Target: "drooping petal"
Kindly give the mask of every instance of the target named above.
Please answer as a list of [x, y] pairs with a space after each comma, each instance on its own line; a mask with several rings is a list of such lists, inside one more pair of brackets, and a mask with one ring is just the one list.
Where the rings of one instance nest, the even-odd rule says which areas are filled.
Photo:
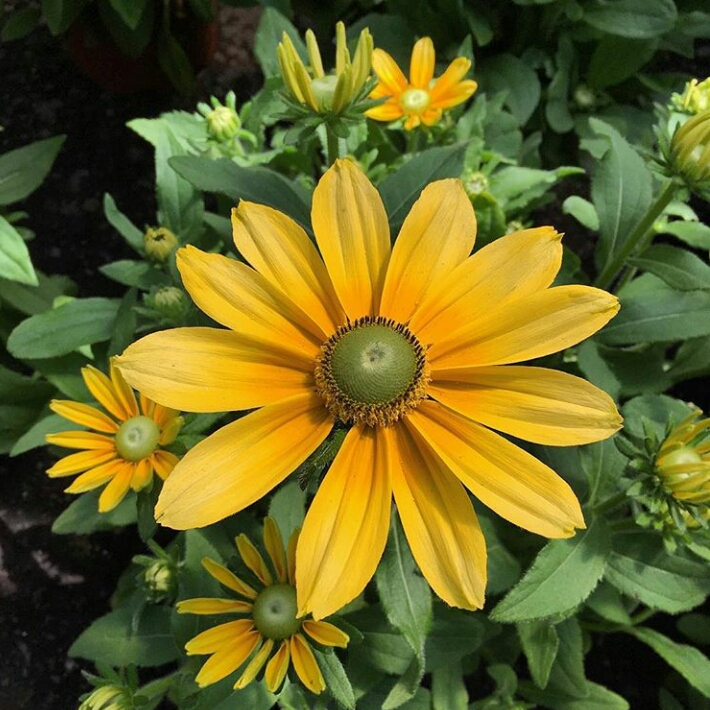
[[296, 673], [303, 684], [313, 693], [318, 694], [322, 692], [325, 688], [325, 683], [321, 672], [310, 647], [307, 642], [301, 634], [296, 634], [290, 638], [290, 645], [291, 659]]
[[46, 435], [45, 439], [47, 443], [72, 449], [81, 449], [103, 451], [111, 451], [115, 452], [115, 443], [114, 438], [92, 432], [80, 431], [69, 431], [53, 434]]
[[406, 78], [393, 58], [385, 51], [376, 47], [372, 54], [372, 67], [379, 81], [387, 90], [387, 95], [397, 96], [407, 88], [408, 83]]
[[158, 449], [153, 454], [151, 458], [153, 467], [156, 474], [164, 481], [170, 474], [179, 461], [178, 457], [170, 452]]
[[98, 504], [98, 512], [103, 513], [108, 512], [116, 507], [124, 498], [129, 491], [134, 469], [134, 465], [129, 462], [123, 462], [123, 466], [113, 477], [101, 493]]
[[89, 405], [68, 400], [52, 400], [50, 403], [50, 409], [57, 414], [75, 423], [100, 432], [111, 434], [115, 434], [119, 427], [111, 418], [96, 408]]
[[343, 631], [329, 622], [321, 621], [305, 620], [302, 625], [302, 630], [318, 643], [325, 646], [335, 646], [343, 648], [347, 647], [350, 637]]
[[306, 369], [303, 362], [276, 351], [270, 352], [257, 343], [243, 338], [233, 332], [215, 328], [186, 327], [165, 330], [149, 334], [129, 346], [117, 360], [126, 380], [149, 397], [166, 405], [183, 411], [204, 412], [236, 411], [263, 406], [313, 389], [314, 357]]
[[276, 522], [273, 518], [267, 517], [264, 521], [264, 530], [263, 535], [264, 545], [273, 565], [280, 583], [287, 581], [287, 564], [282, 535]]
[[428, 387], [428, 394], [448, 407], [473, 420], [521, 439], [547, 445], [566, 446], [585, 444], [607, 438], [620, 428], [621, 420], [613, 400], [606, 393], [582, 379], [556, 370], [534, 367], [509, 366], [495, 367], [437, 370], [436, 378]]
[[249, 599], [255, 599], [258, 593], [250, 586], [225, 567], [212, 559], [206, 557], [201, 560], [203, 566], [211, 576], [224, 586]]
[[486, 583], [486, 550], [485, 541], [471, 502], [462, 484], [426, 447], [416, 442], [417, 433], [412, 434], [404, 423], [393, 427], [398, 455], [398, 464], [392, 472], [392, 482], [395, 501], [412, 554], [425, 577], [438, 596], [451, 606], [473, 610], [483, 607]]
[[257, 410], [222, 428], [195, 446], [182, 458], [164, 484], [156, 508], [156, 519], [163, 525], [177, 529], [188, 529], [206, 526], [241, 510], [262, 497], [285, 478], [316, 449], [332, 429], [333, 421], [316, 393], [306, 393]]
[[122, 402], [116, 393], [112, 382], [104, 373], [90, 365], [81, 369], [82, 377], [89, 390], [95, 398], [106, 410], [120, 421], [124, 421], [133, 415], [124, 406]]
[[435, 82], [430, 91], [431, 103], [437, 106], [439, 101], [444, 101], [456, 87], [466, 74], [470, 68], [471, 62], [468, 58], [462, 57], [458, 57], [450, 63], [446, 70]]
[[557, 352], [580, 342], [602, 328], [619, 310], [618, 298], [606, 292], [592, 287], [574, 285], [554, 287], [491, 310], [488, 314], [473, 319], [432, 345], [428, 353], [434, 379], [438, 370], [452, 368], [508, 364], [537, 358]]
[[406, 323], [430, 290], [467, 258], [473, 248], [476, 232], [476, 221], [472, 205], [459, 180], [448, 179], [434, 182], [425, 188], [407, 216], [394, 246], [387, 271], [380, 309], [380, 314], [394, 319], [402, 323]]
[[410, 84], [417, 89], [429, 90], [429, 85], [434, 75], [435, 63], [435, 47], [430, 37], [423, 37], [415, 43], [412, 53], [410, 63]]
[[139, 461], [134, 464], [134, 471], [130, 483], [131, 490], [139, 491], [146, 487], [152, 479], [153, 469], [150, 457]]
[[128, 414], [128, 418], [139, 416], [139, 409], [135, 394], [126, 382], [121, 373], [116, 366], [116, 358], [111, 358], [109, 365], [109, 374], [114, 391], [123, 408]]
[[273, 582], [273, 578], [261, 554], [247, 536], [242, 533], [236, 537], [236, 545], [244, 563], [265, 586], [270, 586]]
[[407, 420], [442, 461], [476, 497], [502, 517], [527, 530], [551, 538], [564, 538], [573, 536], [575, 528], [584, 528], [585, 524], [578, 500], [569, 485], [552, 470], [529, 454], [500, 436], [433, 401], [424, 401], [417, 409], [409, 413]]
[[121, 459], [112, 459], [112, 460], [89, 470], [77, 477], [68, 488], [64, 491], [73, 494], [83, 493], [96, 488], [102, 485], [116, 476], [127, 471], [129, 482], [132, 471], [132, 464]]
[[215, 683], [229, 675], [240, 667], [259, 644], [261, 637], [258, 632], [252, 631], [234, 640], [228, 645], [223, 646], [221, 650], [213, 654], [203, 666], [195, 679], [196, 683], [201, 687]]
[[561, 236], [551, 226], [535, 229], [524, 230], [498, 239], [484, 247], [435, 284], [411, 319], [410, 328], [416, 332], [423, 342], [434, 343], [477, 315], [484, 314], [505, 302], [535, 293], [550, 286], [561, 265], [562, 253]]
[[254, 680], [257, 674], [260, 672], [273, 648], [275, 642], [271, 639], [266, 639], [262, 646], [249, 663], [240, 677], [234, 685], [234, 689], [242, 689]]
[[377, 429], [363, 425], [353, 427], [347, 435], [335, 459], [321, 484], [307, 513], [298, 543], [296, 558], [296, 582], [299, 616], [310, 612], [315, 619], [323, 618], [337, 611], [360, 593], [373, 575], [384, 550], [389, 528], [391, 497], [390, 473], [393, 455], [390, 432], [387, 428]]
[[313, 194], [312, 221], [316, 239], [339, 300], [348, 317], [352, 320], [368, 315], [376, 315], [390, 253], [390, 241], [388, 220], [380, 195], [361, 170], [348, 160], [336, 160], [320, 180]]
[[290, 660], [289, 639], [283, 641], [279, 649], [269, 661], [266, 667], [264, 679], [268, 691], [274, 693], [278, 691], [285, 677], [288, 670]]
[[88, 450], [69, 455], [61, 459], [52, 466], [46, 473], [51, 477], [62, 477], [76, 474], [105, 463], [115, 458], [116, 454], [114, 450]]
[[366, 116], [375, 120], [388, 122], [396, 120], [400, 118], [404, 115], [404, 111], [399, 103], [395, 101], [388, 101], [380, 105], [369, 109], [365, 113]]
[[229, 645], [232, 640], [238, 639], [248, 634], [254, 630], [254, 621], [250, 618], [248, 619], [240, 619], [225, 623], [201, 632], [185, 644], [185, 650], [188, 655], [197, 655], [217, 652], [222, 649], [225, 645]]
[[301, 226], [289, 217], [270, 207], [241, 200], [239, 208], [232, 211], [233, 236], [236, 247], [246, 260], [287, 299], [291, 300], [314, 324], [315, 334], [325, 340], [345, 321], [344, 316], [324, 264], [314, 245]]
[[436, 99], [432, 100], [431, 106], [439, 110], [439, 111], [453, 107], [465, 102], [470, 97], [474, 94], [478, 86], [476, 82], [472, 80], [460, 81], [457, 85], [448, 89], [445, 94], [438, 95]]
[[[162, 446], [168, 445], [174, 442], [178, 434], [184, 423], [183, 417], [178, 416], [174, 416], [169, 419], [165, 425], [161, 425], [157, 420], [156, 423], [161, 427], [161, 431], [158, 443]], [[156, 405], [156, 413], [158, 407], [171, 412], [175, 410], [166, 408], [161, 405]]]
[[189, 613], [199, 615], [207, 615], [229, 613], [250, 613], [253, 608], [253, 604], [240, 600], [216, 598], [195, 598], [186, 600], [179, 601], [176, 606], [177, 613]]
[[308, 331], [313, 323], [260, 274], [245, 264], [218, 254], [209, 254], [189, 246], [177, 252], [177, 262], [185, 287], [198, 307], [209, 316], [226, 327], [263, 345], [269, 353], [273, 351], [286, 353], [290, 357], [310, 362], [317, 352], [322, 341]]

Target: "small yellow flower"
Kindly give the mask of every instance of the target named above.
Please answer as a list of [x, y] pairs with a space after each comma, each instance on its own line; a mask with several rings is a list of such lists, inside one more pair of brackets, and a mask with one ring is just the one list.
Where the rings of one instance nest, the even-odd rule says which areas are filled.
[[684, 90], [682, 94], [673, 94], [671, 98], [671, 102], [674, 108], [690, 114], [696, 114], [701, 113], [710, 109], [710, 77], [701, 82], [694, 78], [686, 83]]
[[661, 446], [655, 460], [656, 472], [661, 479], [666, 490], [677, 500], [695, 504], [710, 504], [710, 418], [702, 418], [701, 410], [695, 410], [672, 430]]
[[158, 227], [154, 228], [148, 228], [144, 234], [144, 248], [147, 256], [159, 262], [165, 262], [172, 252], [178, 245], [178, 239], [172, 231], [165, 227]]
[[177, 609], [179, 613], [210, 614], [233, 613], [247, 617], [217, 626], [201, 633], [186, 644], [187, 655], [212, 654], [198, 673], [195, 681], [202, 687], [215, 683], [234, 672], [253, 654], [252, 658], [234, 685], [234, 689], [241, 689], [251, 683], [264, 667], [266, 687], [271, 692], [276, 692], [282, 684], [291, 662], [297, 675], [306, 688], [317, 694], [325, 690], [325, 683], [307, 638], [324, 646], [347, 647], [348, 635], [328, 622], [298, 618], [296, 601], [295, 552], [299, 531], [293, 532], [285, 552], [281, 534], [275, 520], [267, 517], [264, 522], [263, 541], [273, 568], [268, 567], [260, 553], [245, 534], [236, 537], [236, 545], [244, 564], [253, 572], [262, 588], [258, 591], [212, 559], [204, 558], [202, 564], [211, 576], [227, 588], [235, 592], [242, 599], [198, 598], [178, 602]]
[[334, 74], [325, 74], [319, 48], [314, 33], [309, 29], [305, 34], [309, 65], [308, 69], [303, 63], [290, 37], [284, 31], [282, 40], [277, 49], [277, 55], [284, 83], [291, 95], [301, 104], [308, 107], [316, 113], [328, 113], [339, 114], [351, 107], [358, 99], [370, 75], [373, 40], [367, 28], [362, 30], [352, 61], [347, 46], [345, 25], [340, 21], [336, 25], [336, 65]]
[[77, 424], [87, 427], [94, 431], [70, 431], [47, 435], [47, 443], [83, 451], [65, 456], [47, 471], [49, 477], [62, 477], [81, 473], [65, 491], [76, 494], [86, 492], [108, 483], [99, 499], [99, 512], [109, 512], [122, 501], [129, 489], [140, 490], [150, 484], [154, 471], [164, 481], [179, 460], [175, 455], [160, 448], [174, 441], [184, 420], [174, 410], [161, 406], [141, 395], [139, 403], [117, 368], [110, 362], [110, 378], [91, 365], [82, 369], [82, 376], [90, 392], [109, 414], [84, 403], [65, 400], [53, 400], [50, 405], [52, 411]]
[[365, 115], [375, 120], [389, 122], [405, 117], [404, 129], [410, 130], [422, 124], [429, 126], [439, 121], [444, 110], [463, 103], [476, 91], [477, 83], [472, 80], [462, 80], [472, 64], [466, 57], [457, 57], [439, 78], [433, 81], [435, 66], [435, 50], [432, 40], [427, 36], [416, 42], [412, 52], [409, 82], [392, 57], [380, 48], [373, 50], [372, 65], [379, 82], [371, 94], [371, 98], [390, 97], [384, 103], [368, 110]]

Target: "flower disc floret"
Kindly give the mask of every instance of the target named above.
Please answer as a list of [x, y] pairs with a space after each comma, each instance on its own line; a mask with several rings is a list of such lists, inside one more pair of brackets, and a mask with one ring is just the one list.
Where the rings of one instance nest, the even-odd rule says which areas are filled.
[[297, 618], [296, 588], [290, 584], [282, 583], [267, 587], [259, 594], [254, 602], [253, 615], [255, 626], [265, 637], [274, 640], [282, 640], [291, 636], [298, 632], [301, 627], [301, 620]]
[[153, 454], [158, 445], [160, 437], [160, 428], [151, 418], [142, 415], [128, 420], [121, 425], [116, 433], [115, 441], [118, 454], [127, 461], [136, 462], [148, 457]]

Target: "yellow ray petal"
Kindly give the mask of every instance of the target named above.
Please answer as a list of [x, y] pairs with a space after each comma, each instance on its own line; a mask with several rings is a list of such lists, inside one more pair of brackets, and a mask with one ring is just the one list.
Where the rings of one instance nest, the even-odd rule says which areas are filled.
[[313, 193], [312, 222], [316, 239], [339, 300], [348, 317], [352, 320], [368, 315], [376, 315], [390, 252], [390, 240], [388, 219], [380, 196], [361, 170], [349, 160], [337, 160], [321, 179]]
[[505, 519], [530, 531], [551, 538], [572, 537], [575, 528], [584, 528], [585, 524], [579, 503], [572, 489], [551, 469], [526, 452], [491, 431], [432, 401], [425, 401], [406, 417], [408, 421], [443, 462], [477, 498]]
[[432, 183], [425, 188], [407, 216], [394, 246], [387, 271], [379, 314], [407, 323], [428, 292], [468, 257], [473, 247], [476, 233], [476, 221], [472, 205], [459, 180], [448, 179]]
[[508, 364], [537, 358], [557, 352], [580, 342], [602, 328], [619, 311], [619, 302], [615, 296], [595, 288], [574, 285], [554, 287], [506, 304], [492, 310], [486, 315], [474, 319], [433, 344], [428, 353], [434, 379], [438, 370], [450, 368]]
[[432, 40], [428, 37], [423, 37], [415, 43], [412, 53], [410, 63], [410, 84], [414, 87], [419, 89], [428, 90], [430, 82], [433, 77], [435, 66], [435, 49]]
[[451, 606], [472, 610], [483, 607], [486, 582], [486, 550], [485, 541], [469, 497], [459, 480], [424, 446], [418, 443], [404, 424], [393, 426], [399, 463], [392, 472], [393, 491], [402, 524], [413, 555], [421, 571], [438, 596]]
[[387, 95], [397, 95], [404, 91], [407, 87], [408, 83], [406, 78], [393, 58], [388, 53], [381, 49], [375, 48], [372, 54], [372, 68], [381, 84], [387, 89]]
[[[146, 415], [151, 417], [161, 429], [165, 429], [171, 427], [173, 422], [177, 420], [182, 425], [182, 419], [179, 415], [178, 411], [156, 403], [154, 401], [146, 399], [150, 409], [150, 413], [146, 412]], [[166, 441], [163, 443], [173, 443], [170, 441]]]
[[223, 649], [211, 656], [202, 667], [195, 680], [201, 688], [214, 683], [226, 677], [239, 668], [259, 644], [261, 637], [258, 632], [254, 631], [233, 640], [229, 646], [225, 645]]
[[205, 557], [200, 561], [209, 574], [221, 584], [228, 588], [249, 599], [256, 599], [257, 593], [251, 586], [244, 582], [238, 577], [224, 566], [209, 558]]
[[235, 541], [240, 555], [244, 563], [256, 576], [265, 586], [270, 586], [273, 582], [273, 578], [261, 554], [245, 534], [238, 535]]
[[120, 402], [124, 410], [128, 415], [128, 419], [139, 415], [139, 410], [135, 395], [133, 391], [126, 382], [121, 373], [116, 366], [116, 359], [114, 356], [109, 363], [109, 374], [116, 397]]
[[316, 620], [335, 612], [360, 594], [373, 575], [384, 549], [388, 532], [391, 504], [390, 470], [392, 465], [391, 432], [386, 428], [379, 429], [357, 425], [349, 431], [334, 461], [319, 488], [306, 516], [297, 547], [296, 562], [296, 581], [299, 616], [311, 612]]
[[347, 647], [350, 638], [348, 634], [332, 624], [324, 621], [305, 620], [302, 625], [302, 630], [318, 643], [325, 646], [335, 646], [343, 648]]
[[517, 232], [499, 239], [481, 249], [434, 285], [427, 297], [411, 319], [410, 328], [417, 333], [424, 343], [434, 343], [477, 315], [484, 314], [505, 302], [531, 294], [546, 288], [551, 284], [560, 267], [562, 258], [561, 236], [551, 226]]
[[423, 111], [420, 115], [421, 122], [425, 125], [429, 126], [433, 125], [438, 122], [441, 118], [442, 114], [442, 110], [440, 107], [434, 108], [430, 106], [430, 107]]
[[437, 105], [440, 100], [445, 100], [452, 90], [459, 84], [470, 68], [471, 64], [470, 60], [464, 57], [458, 57], [450, 63], [446, 70], [435, 82], [430, 91], [431, 103]]
[[252, 682], [256, 676], [261, 670], [265, 663], [274, 646], [274, 641], [270, 639], [266, 639], [263, 645], [249, 663], [243, 673], [234, 685], [234, 689], [242, 689]]
[[108, 462], [116, 457], [116, 451], [112, 450], [98, 451], [94, 450], [84, 451], [69, 455], [61, 459], [52, 466], [46, 473], [51, 477], [61, 477], [73, 475]]
[[207, 615], [229, 613], [250, 613], [254, 607], [251, 603], [239, 600], [216, 598], [195, 598], [177, 602], [176, 608], [179, 613], [189, 613], [199, 615]]
[[89, 405], [77, 402], [66, 400], [52, 400], [49, 406], [52, 411], [68, 420], [96, 431], [111, 434], [115, 434], [119, 427], [114, 421], [101, 411]]
[[324, 264], [312, 242], [301, 227], [291, 218], [272, 208], [241, 200], [239, 208], [232, 211], [232, 220], [234, 243], [246, 260], [287, 299], [292, 301], [312, 323], [311, 331], [323, 340], [327, 339], [345, 320]]
[[430, 106], [440, 110], [450, 108], [458, 105], [464, 102], [475, 93], [478, 86], [476, 82], [472, 80], [463, 81], [451, 88], [444, 94], [439, 95]]
[[313, 389], [314, 358], [305, 369], [302, 361], [295, 361], [280, 353], [266, 351], [257, 343], [246, 340], [233, 332], [214, 328], [186, 327], [161, 331], [147, 335], [129, 346], [117, 360], [126, 379], [149, 397], [177, 410], [197, 412], [217, 412], [250, 409], [272, 403]]
[[146, 458], [135, 463], [134, 470], [130, 483], [131, 490], [140, 491], [148, 485], [152, 479], [153, 470], [151, 458]]
[[77, 494], [92, 490], [102, 485], [116, 476], [127, 471], [128, 471], [128, 481], [132, 473], [132, 464], [121, 459], [116, 460], [114, 459], [106, 463], [95, 467], [78, 476], [65, 491], [66, 493]]
[[108, 512], [116, 507], [124, 498], [129, 491], [134, 469], [134, 465], [129, 462], [123, 462], [123, 468], [115, 474], [111, 480], [101, 493], [98, 504], [98, 512], [103, 513]]
[[287, 353], [290, 357], [311, 362], [323, 342], [308, 332], [309, 320], [260, 274], [245, 264], [218, 254], [209, 254], [189, 246], [177, 252], [177, 262], [184, 284], [197, 306], [216, 321], [229, 328], [262, 344], [269, 353], [273, 351]]
[[124, 421], [132, 416], [129, 410], [125, 408], [122, 402], [116, 393], [112, 382], [104, 373], [89, 365], [81, 369], [82, 376], [87, 387], [95, 398], [106, 410], [120, 421]]
[[395, 101], [392, 102], [388, 101], [380, 105], [367, 110], [364, 114], [368, 117], [375, 120], [388, 122], [396, 120], [402, 117], [404, 113], [399, 103]]
[[301, 634], [296, 634], [290, 638], [290, 649], [292, 662], [297, 675], [306, 688], [317, 695], [325, 689], [325, 683], [312, 651], [307, 642]]
[[277, 523], [273, 518], [267, 517], [264, 521], [264, 528], [263, 535], [264, 545], [273, 565], [280, 583], [287, 581], [287, 565], [282, 536]]
[[232, 641], [251, 633], [255, 629], [253, 619], [240, 619], [225, 623], [209, 629], [200, 633], [185, 644], [185, 650], [188, 655], [197, 655], [216, 652], [222, 650], [225, 646], [230, 647]]
[[582, 379], [563, 372], [544, 368], [512, 366], [457, 369], [449, 371], [438, 370], [434, 381], [428, 385], [428, 394], [448, 407], [475, 421], [525, 440], [547, 445], [566, 446], [585, 444], [607, 438], [621, 427], [621, 418], [612, 399], [604, 392]]
[[326, 437], [332, 428], [333, 421], [316, 393], [306, 393], [257, 410], [222, 428], [192, 448], [177, 465], [165, 483], [156, 507], [156, 518], [163, 525], [177, 529], [188, 529], [206, 526], [241, 510], [262, 497], [300, 465]]
[[[161, 427], [161, 431], [158, 443], [162, 446], [168, 445], [174, 442], [178, 434], [184, 423], [184, 419], [180, 416], [174, 416], [168, 420], [166, 424], [161, 426], [157, 420], [156, 422]], [[168, 409], [160, 405], [156, 405], [156, 413], [159, 406], [162, 409], [166, 409], [171, 412], [175, 410]], [[155, 416], [152, 417], [155, 421]]]
[[276, 693], [280, 687], [287, 673], [290, 659], [289, 640], [284, 640], [278, 650], [270, 660], [266, 666], [264, 679], [268, 691], [272, 693]]
[[92, 432], [80, 431], [69, 431], [46, 435], [45, 439], [46, 443], [73, 449], [80, 449], [115, 452], [115, 445], [114, 438]]
[[177, 456], [167, 451], [164, 451], [159, 449], [154, 452], [151, 458], [153, 467], [156, 474], [164, 481], [170, 474], [179, 460]]

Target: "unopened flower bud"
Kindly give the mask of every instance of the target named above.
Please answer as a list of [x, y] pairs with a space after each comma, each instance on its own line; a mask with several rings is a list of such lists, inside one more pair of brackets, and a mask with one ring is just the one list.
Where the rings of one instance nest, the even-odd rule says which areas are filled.
[[694, 115], [705, 111], [710, 110], [710, 77], [699, 83], [695, 78], [686, 83], [684, 90], [682, 94], [673, 94], [671, 98], [672, 109]]
[[469, 198], [471, 199], [484, 192], [488, 191], [489, 187], [489, 181], [487, 176], [481, 171], [476, 171], [470, 170], [463, 175], [463, 186]]
[[706, 199], [710, 199], [710, 109], [691, 118], [676, 129], [671, 139], [668, 160], [668, 167], [672, 173], [681, 178], [690, 190]]
[[178, 240], [174, 233], [170, 230], [164, 227], [158, 227], [156, 228], [148, 228], [144, 235], [144, 247], [147, 256], [159, 262], [165, 262], [173, 251], [178, 245]]
[[573, 99], [575, 104], [579, 109], [586, 110], [594, 108], [597, 100], [596, 94], [591, 88], [584, 84], [580, 84], [575, 89], [573, 93]]
[[170, 286], [161, 288], [152, 295], [152, 305], [161, 316], [170, 320], [178, 320], [184, 316], [189, 308], [189, 303], [184, 292], [179, 288]]
[[126, 689], [117, 685], [103, 685], [98, 687], [86, 697], [79, 707], [79, 710], [133, 710], [134, 705], [130, 696]]

